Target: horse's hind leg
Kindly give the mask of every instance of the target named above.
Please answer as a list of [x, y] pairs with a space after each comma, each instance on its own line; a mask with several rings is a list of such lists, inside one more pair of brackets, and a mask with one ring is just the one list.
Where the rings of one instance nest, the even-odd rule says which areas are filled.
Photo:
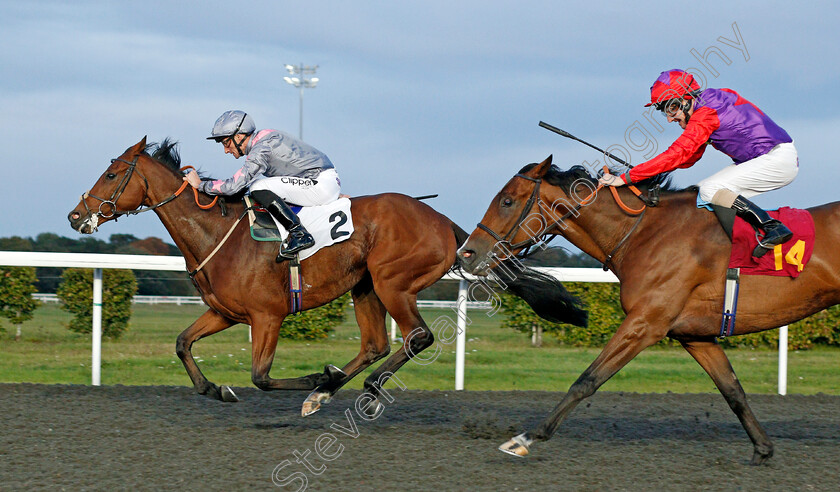
[[238, 401], [238, 399], [229, 387], [225, 386], [220, 387], [207, 380], [198, 367], [191, 353], [191, 347], [195, 341], [223, 330], [233, 325], [233, 321], [212, 310], [208, 310], [177, 337], [176, 348], [176, 353], [181, 360], [196, 390], [200, 394], [223, 401], [232, 402]]
[[680, 339], [680, 343], [703, 368], [710, 376], [731, 408], [737, 416], [754, 445], [754, 453], [751, 464], [756, 465], [762, 464], [773, 455], [773, 445], [753, 413], [747, 402], [745, 393], [728, 359], [720, 345], [713, 339], [700, 339], [684, 340]]
[[360, 329], [361, 347], [359, 354], [341, 369], [345, 375], [338, 379], [332, 379], [326, 383], [321, 385], [308, 396], [302, 407], [302, 416], [308, 416], [318, 411], [322, 403], [328, 402], [331, 396], [359, 373], [390, 352], [390, 347], [385, 324], [386, 309], [373, 289], [370, 277], [368, 276], [358, 284], [352, 290], [356, 320]]
[[294, 378], [274, 379], [269, 376], [278, 343], [279, 331], [285, 316], [268, 313], [252, 317], [252, 363], [251, 376], [253, 384], [263, 391], [280, 390], [312, 390], [330, 380], [333, 376], [327, 371], [323, 373], [316, 373], [301, 377]]
[[[406, 389], [405, 385], [393, 374], [410, 359], [414, 358], [421, 352], [433, 344], [434, 337], [419, 313], [416, 303], [416, 296], [403, 293], [394, 293], [387, 299], [383, 299], [389, 312], [400, 328], [404, 341], [402, 346], [366, 378], [364, 385], [366, 393], [356, 401], [359, 408], [372, 418], [378, 417], [383, 409], [381, 399], [391, 403], [395, 399], [386, 391], [382, 387], [389, 379], [394, 378], [402, 390]], [[432, 361], [416, 358], [421, 363], [428, 363]]]

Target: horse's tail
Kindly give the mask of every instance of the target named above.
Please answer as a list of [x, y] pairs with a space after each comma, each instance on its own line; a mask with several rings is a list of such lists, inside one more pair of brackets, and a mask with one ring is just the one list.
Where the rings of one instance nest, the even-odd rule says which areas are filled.
[[[450, 225], [454, 234], [456, 242], [456, 249], [460, 248], [466, 241], [469, 237], [471, 235], [454, 223], [450, 221]], [[462, 268], [459, 257], [456, 255], [454, 264], [450, 268], [450, 272], [463, 278], [464, 277]]]
[[[583, 307], [582, 301], [568, 291], [562, 283], [554, 277], [530, 268], [523, 268], [520, 262], [511, 259], [503, 262], [493, 269], [494, 274], [505, 281], [507, 291], [523, 299], [534, 311], [538, 316], [555, 323], [566, 323], [582, 327], [587, 327], [588, 313]], [[519, 267], [514, 271], [513, 266]]]
[[[588, 320], [588, 313], [583, 307], [582, 301], [568, 291], [562, 283], [554, 277], [523, 266], [518, 260], [510, 259], [501, 262], [497, 267], [493, 268], [495, 277], [504, 281], [505, 290], [524, 300], [534, 311], [539, 316], [549, 321], [557, 323], [567, 323], [577, 326], [586, 327]], [[458, 247], [465, 243], [469, 234], [453, 222], [451, 225]], [[450, 270], [454, 273], [463, 276], [459, 260], [456, 256], [455, 262]]]
[[451, 226], [456, 239], [456, 244], [458, 248], [465, 243], [469, 236], [469, 234], [452, 221]]

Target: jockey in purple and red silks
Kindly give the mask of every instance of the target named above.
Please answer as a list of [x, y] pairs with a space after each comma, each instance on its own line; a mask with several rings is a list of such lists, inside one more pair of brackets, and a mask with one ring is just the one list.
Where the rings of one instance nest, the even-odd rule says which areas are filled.
[[340, 197], [340, 180], [331, 161], [325, 154], [286, 133], [275, 130], [262, 130], [257, 132], [253, 119], [243, 111], [235, 110], [223, 113], [215, 122], [209, 139], [223, 144], [225, 153], [229, 153], [237, 159], [244, 156], [246, 162], [232, 177], [225, 180], [202, 181], [194, 170], [188, 173], [184, 179], [199, 190], [212, 195], [231, 195], [247, 188], [252, 196], [272, 214], [289, 232], [276, 259], [277, 263], [293, 257], [295, 253], [314, 245], [314, 239], [301, 223], [298, 217], [286, 202], [301, 206], [314, 206], [328, 204]]
[[674, 169], [690, 167], [702, 157], [707, 143], [731, 157], [734, 163], [699, 183], [699, 197], [702, 202], [734, 209], [736, 213], [756, 229], [763, 229], [764, 235], [756, 252], [759, 256], [792, 237], [791, 231], [782, 223], [770, 217], [766, 212], [746, 198], [780, 188], [792, 182], [798, 172], [798, 156], [791, 137], [756, 106], [731, 89], [701, 89], [692, 75], [681, 70], [669, 70], [661, 74], [651, 88], [651, 101], [645, 107], [653, 105], [664, 114], [669, 122], [677, 122], [684, 131], [680, 137], [664, 152], [618, 176], [607, 174], [600, 178], [600, 183], [606, 186], [620, 186], [637, 182]]

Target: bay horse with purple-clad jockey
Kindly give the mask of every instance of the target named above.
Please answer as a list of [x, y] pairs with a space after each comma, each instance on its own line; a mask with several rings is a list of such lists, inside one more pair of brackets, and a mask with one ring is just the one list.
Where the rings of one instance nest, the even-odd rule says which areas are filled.
[[[540, 242], [545, 235], [559, 234], [609, 268], [620, 279], [620, 300], [627, 317], [597, 357], [575, 382], [548, 417], [535, 428], [517, 436], [501, 446], [502, 451], [525, 457], [534, 442], [549, 439], [569, 413], [644, 349], [667, 337], [677, 340], [708, 373], [744, 427], [754, 446], [752, 464], [761, 464], [773, 455], [773, 445], [750, 408], [742, 387], [717, 339], [720, 333], [726, 273], [732, 244], [713, 213], [696, 208], [696, 189], [662, 191], [657, 207], [645, 207], [627, 188], [615, 188], [615, 198], [605, 191], [598, 193], [598, 182], [580, 165], [563, 172], [551, 164], [551, 157], [540, 163], [527, 165], [504, 186], [492, 201], [479, 225], [458, 252], [464, 269], [477, 275], [485, 274], [508, 257]], [[840, 240], [840, 201], [807, 209], [813, 219], [816, 237], [810, 262], [796, 279], [780, 276], [743, 276], [740, 283], [737, 324], [734, 336], [772, 329], [794, 322], [840, 302], [840, 258], [836, 250]], [[643, 197], [652, 183], [639, 183]], [[622, 204], [638, 202], [635, 209]]]

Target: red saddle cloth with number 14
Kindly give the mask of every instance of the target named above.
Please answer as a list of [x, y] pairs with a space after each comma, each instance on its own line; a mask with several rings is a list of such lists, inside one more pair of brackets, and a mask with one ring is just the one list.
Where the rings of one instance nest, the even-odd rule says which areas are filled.
[[814, 245], [815, 233], [814, 223], [810, 213], [806, 210], [782, 207], [777, 211], [768, 211], [770, 216], [779, 220], [787, 226], [793, 233], [793, 238], [769, 251], [760, 258], [753, 257], [752, 252], [758, 243], [755, 234], [755, 230], [740, 217], [735, 218], [732, 234], [732, 245], [729, 268], [740, 268], [740, 273], [748, 275], [762, 275], [798, 277], [811, 257]]

